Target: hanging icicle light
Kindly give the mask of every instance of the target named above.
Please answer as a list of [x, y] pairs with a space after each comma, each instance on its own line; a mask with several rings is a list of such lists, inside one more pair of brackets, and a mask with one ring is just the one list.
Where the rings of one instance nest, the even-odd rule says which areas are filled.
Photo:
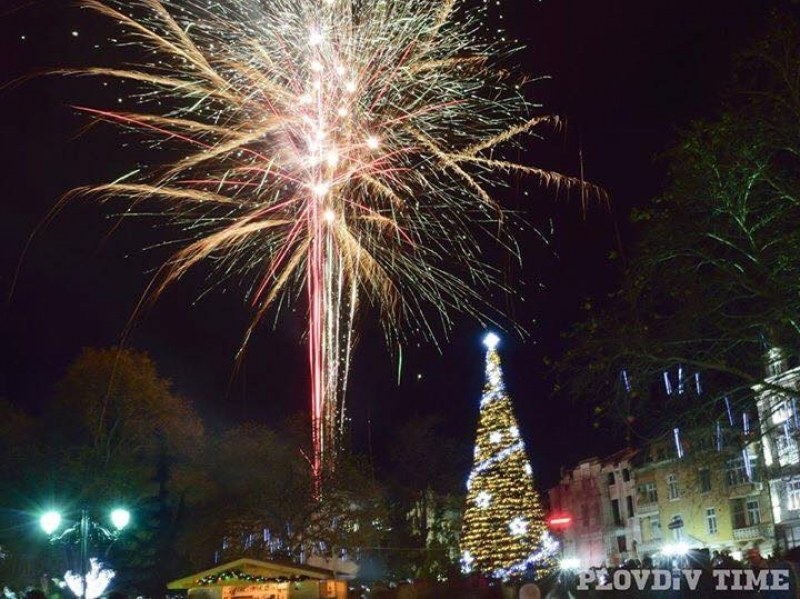
[[673, 431], [675, 444], [676, 448], [676, 452], [679, 459], [681, 459], [684, 457], [684, 453], [680, 439], [680, 429], [676, 427]]
[[627, 370], [624, 369], [621, 371], [621, 375], [626, 392], [630, 393], [631, 391], [631, 387], [629, 377]]

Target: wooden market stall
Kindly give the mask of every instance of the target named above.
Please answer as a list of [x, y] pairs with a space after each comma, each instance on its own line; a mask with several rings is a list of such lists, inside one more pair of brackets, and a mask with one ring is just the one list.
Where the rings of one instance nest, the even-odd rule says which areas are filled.
[[168, 583], [168, 590], [187, 590], [189, 599], [347, 599], [347, 582], [336, 578], [336, 572], [311, 566], [277, 562], [271, 562], [244, 558]]

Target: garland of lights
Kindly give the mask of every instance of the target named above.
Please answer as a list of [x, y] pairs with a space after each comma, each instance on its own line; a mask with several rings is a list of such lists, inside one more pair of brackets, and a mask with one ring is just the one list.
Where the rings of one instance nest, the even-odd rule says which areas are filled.
[[280, 583], [303, 582], [310, 579], [306, 576], [296, 576], [288, 577], [284, 576], [278, 577], [267, 577], [248, 574], [237, 569], [226, 571], [201, 578], [196, 581], [198, 586], [207, 586], [217, 584], [221, 582], [233, 582], [238, 581], [262, 584], [271, 583]]

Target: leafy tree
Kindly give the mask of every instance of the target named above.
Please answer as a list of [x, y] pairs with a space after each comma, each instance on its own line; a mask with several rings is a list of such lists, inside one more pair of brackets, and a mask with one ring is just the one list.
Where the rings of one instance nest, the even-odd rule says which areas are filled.
[[[720, 117], [695, 123], [666, 156], [669, 165], [668, 190], [648, 207], [632, 214], [638, 236], [637, 250], [627, 266], [622, 289], [603, 302], [587, 302], [586, 319], [572, 331], [572, 347], [558, 369], [572, 391], [596, 400], [600, 411], [626, 423], [632, 433], [664, 428], [666, 415], [709, 416], [719, 410], [719, 392], [731, 393], [730, 401], [746, 403], [751, 400], [750, 386], [763, 380], [765, 350], [776, 346], [793, 355], [800, 346], [800, 181], [800, 43], [797, 22], [786, 13], [777, 17], [771, 33], [742, 56], [736, 79]], [[693, 383], [686, 378], [698, 371], [705, 378], [700, 398], [666, 396], [660, 383], [665, 370], [680, 390]]]
[[443, 419], [438, 416], [425, 415], [413, 417], [396, 429], [390, 447], [390, 457], [393, 471], [391, 517], [392, 526], [391, 546], [403, 549], [394, 553], [386, 564], [395, 577], [436, 578], [454, 573], [458, 564], [458, 534], [460, 530], [460, 513], [465, 493], [464, 474], [469, 468], [469, 448], [460, 446], [442, 432]]
[[193, 548], [192, 561], [199, 566], [205, 566], [214, 555], [224, 560], [247, 556], [264, 559], [280, 558], [298, 560], [305, 556], [341, 557], [342, 553], [352, 555], [362, 548], [375, 545], [385, 518], [382, 490], [362, 461], [344, 454], [336, 470], [325, 483], [321, 500], [314, 499], [314, 483], [310, 466], [289, 431], [277, 432], [261, 425], [247, 424], [227, 430], [209, 443], [205, 459], [208, 487], [203, 499], [192, 507], [198, 524], [188, 529], [183, 544]]
[[[134, 523], [113, 550], [113, 559], [124, 566], [120, 582], [138, 583], [143, 590], [160, 590], [180, 554], [174, 544], [175, 531], [179, 526], [186, 500], [195, 487], [196, 460], [203, 445], [204, 428], [189, 403], [172, 392], [170, 383], [159, 376], [152, 360], [144, 352], [110, 349], [85, 349], [68, 368], [42, 418], [33, 420], [6, 403], [1, 404], [0, 445], [4, 446], [0, 466], [7, 484], [3, 485], [4, 505], [22, 507], [29, 515], [22, 518], [17, 511], [12, 527], [2, 529], [35, 531], [35, 514], [44, 507], [57, 506], [65, 510], [77, 510], [84, 502], [99, 519], [115, 504], [127, 505], [134, 513]], [[34, 540], [27, 537], [17, 550], [21, 552]], [[108, 547], [95, 547], [96, 551], [108, 551]]]

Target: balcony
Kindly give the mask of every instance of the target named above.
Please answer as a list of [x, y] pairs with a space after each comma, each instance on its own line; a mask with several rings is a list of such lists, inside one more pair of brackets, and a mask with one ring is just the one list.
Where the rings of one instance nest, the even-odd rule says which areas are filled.
[[758, 494], [762, 492], [763, 486], [761, 482], [746, 482], [733, 486], [729, 486], [728, 496], [731, 498], [740, 498]]
[[638, 555], [640, 558], [648, 555], [651, 556], [661, 551], [664, 542], [660, 539], [654, 539], [649, 541], [645, 542], [638, 543], [636, 548]]
[[735, 528], [733, 531], [734, 540], [739, 541], [751, 541], [768, 538], [772, 537], [772, 533], [771, 526], [763, 525], [757, 525], [741, 528]]
[[655, 513], [659, 512], [659, 506], [657, 501], [639, 500], [641, 501], [637, 502], [636, 511], [638, 515], [643, 515]]

